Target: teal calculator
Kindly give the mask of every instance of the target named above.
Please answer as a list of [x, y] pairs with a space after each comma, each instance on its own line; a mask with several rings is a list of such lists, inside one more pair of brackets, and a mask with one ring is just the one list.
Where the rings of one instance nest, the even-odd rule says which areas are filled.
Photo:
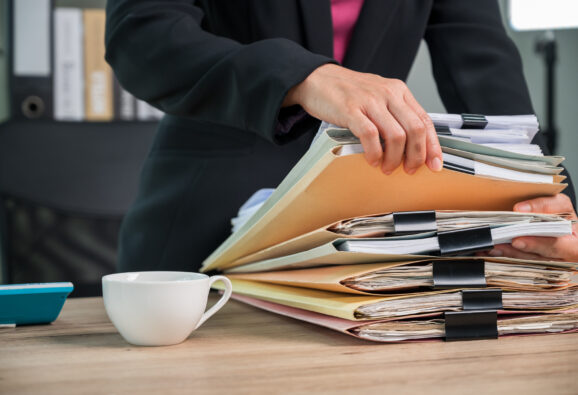
[[57, 282], [53, 283], [19, 284], [0, 285], [0, 325], [17, 325], [40, 324], [47, 324], [56, 320], [68, 296], [74, 288], [72, 283], [68, 282]]

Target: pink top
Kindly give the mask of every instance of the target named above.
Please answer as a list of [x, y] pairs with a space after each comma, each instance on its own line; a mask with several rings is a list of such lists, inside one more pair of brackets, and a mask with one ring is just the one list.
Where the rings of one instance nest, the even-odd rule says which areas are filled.
[[342, 64], [350, 40], [353, 32], [353, 29], [361, 11], [364, 0], [331, 0], [331, 9], [333, 25], [333, 38], [334, 58]]

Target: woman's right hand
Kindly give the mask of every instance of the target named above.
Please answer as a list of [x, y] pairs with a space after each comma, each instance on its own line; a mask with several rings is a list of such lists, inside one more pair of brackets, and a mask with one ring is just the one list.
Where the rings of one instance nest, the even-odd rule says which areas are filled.
[[[326, 64], [316, 69], [302, 82], [291, 89], [285, 99], [283, 106], [299, 104], [311, 115], [317, 118], [351, 130], [353, 134], [359, 138], [364, 149], [366, 159], [371, 166], [380, 166], [384, 174], [390, 174], [403, 162], [406, 173], [412, 174], [425, 163], [432, 171], [441, 171], [443, 162], [442, 153], [433, 123], [425, 111], [415, 99], [404, 82], [396, 79], [388, 79], [372, 74], [356, 72], [334, 64]], [[385, 149], [381, 148], [380, 137], [385, 141]]]

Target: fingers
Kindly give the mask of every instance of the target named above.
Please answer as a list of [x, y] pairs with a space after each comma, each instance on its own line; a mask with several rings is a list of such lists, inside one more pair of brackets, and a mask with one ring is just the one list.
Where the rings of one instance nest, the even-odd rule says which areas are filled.
[[[365, 152], [366, 159], [373, 167], [382, 164], [382, 170], [386, 173], [392, 173], [403, 161], [406, 172], [412, 174], [426, 162], [432, 170], [440, 170], [442, 166], [442, 155], [433, 124], [425, 112], [413, 97], [405, 84], [400, 80], [384, 78], [370, 73], [360, 73], [335, 65], [323, 65], [314, 70], [306, 79], [291, 89], [282, 105], [299, 104], [313, 117], [341, 126], [348, 127], [360, 140]], [[385, 148], [381, 148], [380, 137], [385, 141]]]
[[[401, 152], [405, 154], [404, 165], [405, 173], [412, 174], [421, 166], [425, 163], [426, 157], [426, 126], [413, 109], [402, 100], [388, 100], [388, 108], [391, 114], [402, 128], [402, 133], [400, 137], [396, 132], [388, 131], [387, 135], [393, 135], [396, 139], [396, 143], [404, 143], [405, 147], [400, 147], [405, 150]], [[386, 154], [385, 161], [388, 161], [389, 149], [386, 139]]]
[[426, 146], [427, 144], [426, 164], [430, 170], [437, 172], [441, 171], [443, 167], [443, 159], [442, 152], [437, 135], [435, 129], [427, 132]]
[[490, 251], [486, 254], [492, 257], [508, 257], [520, 259], [531, 260], [557, 260], [559, 259], [547, 258], [540, 255], [527, 252], [521, 251], [508, 244], [498, 244]]
[[379, 132], [385, 142], [384, 146], [385, 146], [384, 156], [382, 160], [381, 167], [382, 171], [386, 174], [390, 174], [402, 163], [406, 142], [406, 133], [394, 118], [386, 111], [381, 110], [376, 106], [369, 111], [369, 115], [373, 122], [378, 126]]
[[441, 171], [443, 164], [443, 159], [442, 152], [434, 125], [429, 116], [413, 96], [408, 89], [404, 97], [406, 102], [413, 110], [425, 125], [426, 131], [426, 164], [431, 171]]
[[378, 129], [374, 123], [364, 114], [360, 112], [357, 112], [353, 114], [352, 113], [351, 122], [348, 126], [352, 133], [359, 138], [364, 149], [366, 161], [373, 167], [379, 166], [382, 160], [383, 152], [380, 140], [380, 134]]
[[578, 260], [578, 247], [575, 237], [571, 236], [558, 237], [560, 238], [546, 237], [522, 237], [514, 239], [512, 244], [503, 244], [497, 245], [490, 251], [485, 254], [494, 257], [509, 257], [530, 260], [572, 261]]
[[543, 257], [550, 258], [561, 258], [558, 255], [558, 251], [556, 246], [557, 238], [551, 237], [520, 237], [512, 241], [512, 247], [521, 252], [534, 254], [539, 255]]
[[557, 237], [521, 237], [513, 240], [512, 247], [521, 252], [534, 254], [549, 258], [569, 260], [577, 259], [578, 255], [578, 248], [576, 240], [573, 236]]
[[386, 94], [384, 99], [388, 108], [376, 107], [371, 108], [370, 117], [378, 127], [381, 135], [386, 142], [382, 170], [387, 174], [391, 173], [403, 159], [405, 172], [412, 174], [426, 162], [429, 168], [435, 171], [441, 170], [443, 163], [441, 149], [433, 123], [425, 111], [417, 102], [405, 84], [398, 80], [387, 80], [387, 84], [383, 88]]
[[554, 195], [556, 196], [542, 197], [517, 203], [514, 207], [514, 211], [523, 212], [548, 213], [573, 213], [574, 209], [570, 200], [567, 195], [561, 194]]
[[[577, 225], [573, 224], [573, 234], [561, 237], [521, 237], [513, 240], [511, 247], [516, 253], [542, 256], [544, 259], [572, 261], [578, 261], [578, 238]], [[568, 196], [563, 194], [558, 194], [553, 196], [537, 198], [517, 203], [514, 207], [514, 211], [523, 212], [552, 213], [556, 214], [569, 213], [570, 219], [578, 219], [573, 206]]]

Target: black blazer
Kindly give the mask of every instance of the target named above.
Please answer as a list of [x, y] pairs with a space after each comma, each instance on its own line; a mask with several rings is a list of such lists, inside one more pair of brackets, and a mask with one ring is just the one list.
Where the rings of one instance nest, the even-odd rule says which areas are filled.
[[[197, 270], [203, 259], [225, 239], [230, 231], [229, 220], [243, 202], [258, 188], [276, 186], [307, 149], [319, 122], [308, 116], [281, 137], [275, 133], [276, 127], [297, 109], [279, 109], [289, 90], [322, 64], [332, 62], [332, 24], [329, 0], [160, 0], [107, 0], [106, 58], [122, 85], [130, 92], [167, 113], [160, 125], [157, 137], [142, 171], [139, 195], [124, 221], [120, 241], [120, 270]], [[365, 0], [343, 63], [346, 68], [406, 80], [422, 38], [427, 42], [438, 89], [447, 111], [452, 113], [525, 114], [533, 112], [518, 53], [502, 26], [499, 8], [495, 0]], [[574, 198], [571, 185], [566, 191]], [[546, 150], [539, 136], [536, 141]]]

